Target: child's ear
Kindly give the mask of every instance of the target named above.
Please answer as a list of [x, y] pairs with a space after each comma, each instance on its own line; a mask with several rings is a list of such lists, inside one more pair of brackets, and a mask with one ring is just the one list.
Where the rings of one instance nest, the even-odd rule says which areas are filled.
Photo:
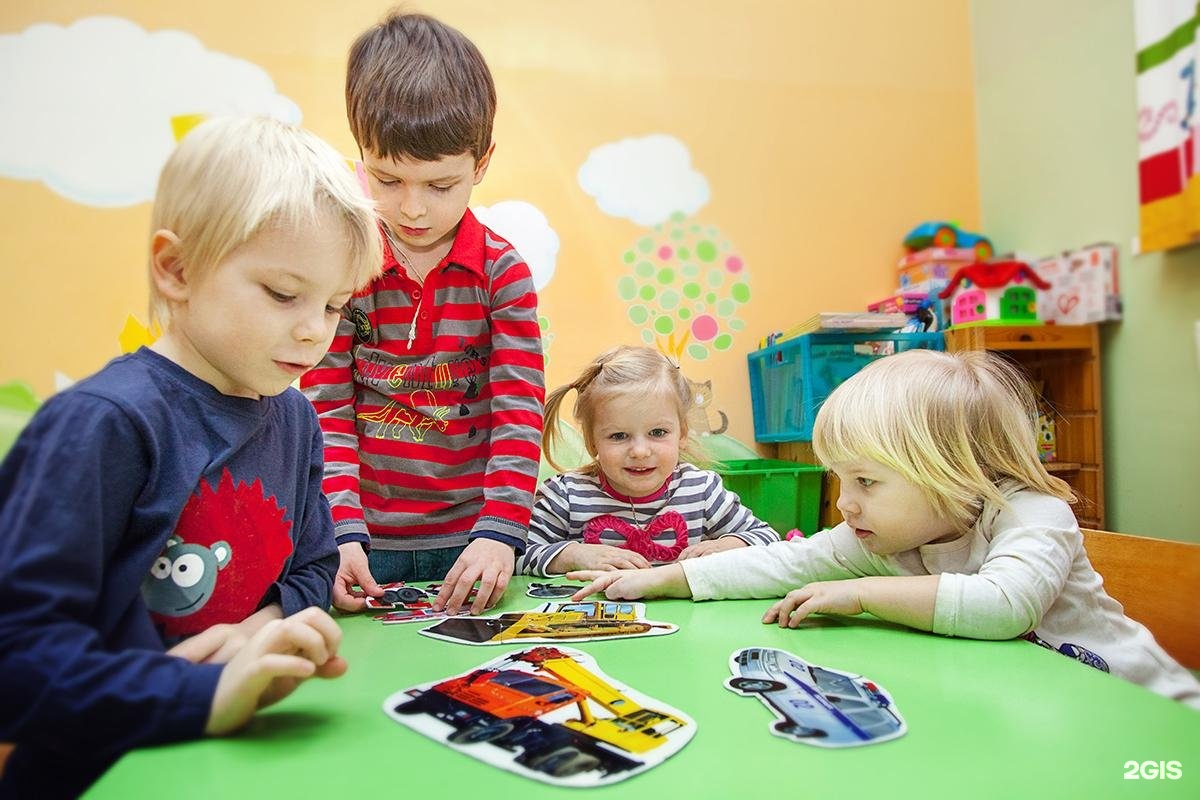
[[186, 300], [187, 286], [180, 251], [180, 239], [169, 230], [159, 229], [152, 234], [150, 245], [150, 274], [159, 295], [168, 301], [178, 303]]
[[495, 148], [494, 140], [489, 146], [487, 150], [476, 164], [473, 182], [476, 185], [480, 183], [485, 175]]

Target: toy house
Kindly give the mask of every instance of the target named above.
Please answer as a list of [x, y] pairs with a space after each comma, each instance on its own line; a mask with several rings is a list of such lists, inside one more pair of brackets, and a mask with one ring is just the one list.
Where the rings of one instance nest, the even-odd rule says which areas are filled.
[[1037, 322], [1037, 289], [1048, 290], [1051, 285], [1044, 280], [1026, 263], [1019, 261], [999, 261], [990, 263], [975, 263], [959, 269], [949, 284], [939, 295], [943, 299], [950, 298], [951, 325], [978, 324], [1029, 324]]

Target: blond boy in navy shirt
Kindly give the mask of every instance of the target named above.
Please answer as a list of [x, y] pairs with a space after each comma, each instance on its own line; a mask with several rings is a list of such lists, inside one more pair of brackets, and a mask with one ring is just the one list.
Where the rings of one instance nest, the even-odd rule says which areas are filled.
[[321, 491], [322, 443], [315, 413], [290, 383], [321, 359], [332, 338], [341, 305], [377, 271], [381, 252], [374, 211], [339, 154], [311, 134], [266, 118], [207, 121], [185, 137], [162, 171], [153, 213], [149, 260], [152, 307], [165, 332], [152, 346], [114, 360], [95, 375], [46, 401], [0, 467], [0, 739], [16, 745], [0, 780], [0, 796], [74, 796], [129, 748], [234, 732], [260, 707], [283, 698], [308, 676], [337, 677], [347, 666], [337, 653], [341, 632], [327, 613], [338, 560], [329, 508]]

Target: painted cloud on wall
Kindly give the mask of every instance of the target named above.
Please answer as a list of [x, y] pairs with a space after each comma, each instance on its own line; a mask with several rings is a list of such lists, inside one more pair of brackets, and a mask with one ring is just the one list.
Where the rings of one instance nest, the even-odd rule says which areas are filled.
[[181, 114], [265, 114], [291, 123], [300, 122], [301, 112], [293, 101], [277, 92], [269, 73], [253, 63], [208, 49], [193, 35], [176, 30], [148, 32], [129, 20], [115, 17], [88, 17], [66, 27], [37, 23], [19, 33], [0, 35], [0, 137], [0, 177], [39, 181], [60, 195], [80, 204], [104, 207], [128, 206], [151, 200], [160, 169], [175, 145], [170, 118]]
[[690, 151], [680, 140], [666, 134], [654, 134], [639, 138], [627, 138], [594, 148], [578, 171], [577, 180], [582, 189], [595, 199], [600, 209], [609, 215], [629, 219], [642, 226], [653, 226], [664, 222], [678, 212], [688, 217], [704, 206], [711, 197], [706, 177], [692, 167]]
[[509, 200], [496, 203], [491, 206], [473, 206], [472, 211], [479, 220], [513, 245], [529, 266], [535, 287], [539, 291], [543, 290], [554, 275], [560, 239], [544, 214], [536, 206], [523, 201]]

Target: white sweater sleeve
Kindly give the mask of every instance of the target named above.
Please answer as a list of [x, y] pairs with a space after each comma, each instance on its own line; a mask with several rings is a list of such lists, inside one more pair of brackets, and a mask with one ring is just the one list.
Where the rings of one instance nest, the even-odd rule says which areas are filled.
[[942, 573], [937, 592], [933, 631], [940, 634], [981, 639], [1012, 639], [1033, 630], [1062, 593], [1077, 554], [1082, 547], [1082, 535], [1068, 510], [1063, 518], [1042, 521], [1025, 520], [1026, 524], [998, 527], [977, 574]]
[[831, 530], [819, 533], [805, 539], [776, 542], [765, 546], [741, 548], [678, 562], [683, 569], [695, 600], [777, 597], [811, 582], [861, 577], [868, 575], [897, 575], [896, 567], [888, 560], [872, 554], [865, 550], [849, 528], [844, 523]]

